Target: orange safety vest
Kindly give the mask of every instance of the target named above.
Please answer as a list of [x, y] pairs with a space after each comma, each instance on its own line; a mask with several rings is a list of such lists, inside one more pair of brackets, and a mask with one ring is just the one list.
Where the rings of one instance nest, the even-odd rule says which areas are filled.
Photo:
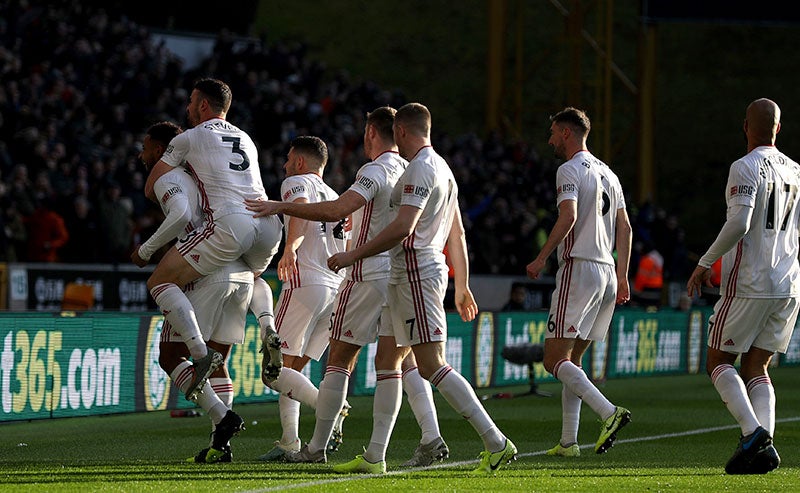
[[646, 289], [661, 289], [663, 285], [663, 257], [657, 251], [653, 250], [641, 258], [639, 264], [637, 272], [634, 281], [634, 290], [638, 291], [642, 291]]

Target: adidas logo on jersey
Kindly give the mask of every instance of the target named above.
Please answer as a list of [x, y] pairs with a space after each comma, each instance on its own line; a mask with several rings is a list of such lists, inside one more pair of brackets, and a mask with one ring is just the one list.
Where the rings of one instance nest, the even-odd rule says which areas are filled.
[[281, 344], [280, 348], [281, 347], [283, 349], [288, 349], [289, 347], [288, 343], [284, 340]]
[[200, 254], [193, 254], [189, 256], [191, 257], [191, 258], [195, 263], [199, 263]]
[[352, 332], [349, 330], [348, 330], [342, 335], [345, 337], [347, 337], [352, 338], [353, 336]]
[[566, 331], [569, 333], [573, 333], [577, 332], [577, 331], [574, 326], [570, 326], [568, 330]]
[[434, 332], [433, 334], [436, 335], [441, 335], [442, 333], [440, 329], [438, 327]]
[[734, 346], [735, 344], [735, 342], [731, 339], [729, 339], [724, 342], [725, 347], [726, 346]]

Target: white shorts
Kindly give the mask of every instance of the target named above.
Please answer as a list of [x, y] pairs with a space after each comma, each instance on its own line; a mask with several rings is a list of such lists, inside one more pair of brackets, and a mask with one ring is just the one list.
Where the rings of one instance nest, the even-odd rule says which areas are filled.
[[786, 353], [796, 322], [800, 305], [798, 298], [778, 298], [774, 299], [721, 297], [714, 306], [714, 312], [709, 319], [708, 346], [725, 352], [738, 354], [747, 352], [752, 347], [774, 352]]
[[283, 354], [294, 356], [301, 356], [306, 355], [315, 360], [319, 360], [329, 343], [331, 316], [337, 289], [331, 287], [319, 285], [313, 285], [295, 288], [284, 288], [279, 295], [276, 311], [276, 329], [282, 341], [281, 350]]
[[389, 307], [396, 343], [401, 346], [413, 346], [421, 343], [446, 341], [447, 335], [446, 315], [443, 302], [447, 287], [447, 271], [441, 276], [414, 281], [407, 283], [389, 285]]
[[[244, 333], [249, 304], [252, 296], [253, 283], [233, 282], [227, 280], [221, 280], [212, 282], [206, 282], [198, 287], [190, 283], [184, 291], [192, 305], [204, 340], [227, 345], [240, 344], [244, 341]], [[163, 324], [161, 342], [184, 342], [179, 331], [175, 328], [165, 319]]]
[[275, 216], [255, 218], [248, 214], [230, 214], [208, 220], [195, 230], [178, 240], [175, 246], [178, 251], [197, 272], [203, 275], [209, 275], [225, 264], [241, 258], [253, 272], [263, 272], [277, 251], [282, 237], [282, 227], [279, 219]]
[[331, 338], [337, 340], [363, 347], [375, 341], [379, 331], [379, 326], [389, 325], [385, 316], [387, 301], [387, 293], [388, 279], [381, 279], [370, 281], [354, 281], [347, 279], [342, 284], [338, 291], [331, 320]]
[[614, 266], [596, 262], [572, 259], [560, 266], [556, 275], [555, 289], [552, 294], [550, 310], [545, 338], [579, 338], [584, 340], [601, 341], [605, 338], [611, 322], [616, 302], [617, 280]]

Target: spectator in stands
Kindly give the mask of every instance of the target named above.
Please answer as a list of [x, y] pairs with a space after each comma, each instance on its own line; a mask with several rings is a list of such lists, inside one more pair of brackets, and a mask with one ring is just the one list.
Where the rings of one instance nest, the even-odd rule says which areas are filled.
[[643, 254], [640, 258], [634, 279], [632, 301], [636, 304], [646, 306], [660, 306], [661, 300], [664, 278], [663, 274], [664, 262], [663, 256], [659, 252], [652, 243], [647, 243], [643, 249]]
[[69, 236], [62, 216], [52, 209], [52, 203], [50, 197], [43, 197], [36, 200], [34, 212], [25, 219], [28, 235], [27, 260], [33, 262], [59, 262], [59, 249], [65, 245]]
[[97, 261], [99, 254], [98, 244], [100, 237], [98, 220], [89, 200], [85, 197], [79, 195], [74, 198], [65, 216], [65, 221], [69, 234], [69, 240], [62, 251], [62, 260], [66, 262], [85, 263], [92, 263]]
[[133, 226], [132, 217], [132, 207], [129, 200], [124, 199], [121, 195], [121, 188], [119, 183], [113, 180], [107, 180], [98, 200], [98, 210], [99, 228], [101, 235], [101, 258], [103, 262], [112, 263], [128, 262], [131, 250]]
[[8, 193], [9, 198], [23, 217], [31, 215], [34, 211], [35, 207], [35, 199], [31, 183], [29, 177], [27, 165], [23, 164], [17, 164], [14, 168], [10, 177]]
[[509, 299], [506, 304], [502, 307], [501, 311], [527, 311], [526, 301], [527, 297], [527, 291], [523, 283], [513, 283], [511, 289]]

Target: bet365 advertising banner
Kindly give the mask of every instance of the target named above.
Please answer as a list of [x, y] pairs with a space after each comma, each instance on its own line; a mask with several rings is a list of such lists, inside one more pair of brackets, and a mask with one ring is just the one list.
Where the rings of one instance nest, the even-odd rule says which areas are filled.
[[[195, 407], [172, 386], [168, 376], [158, 367], [158, 344], [163, 319], [160, 315], [86, 312], [81, 314], [0, 313], [0, 421], [22, 420], [120, 413]], [[582, 365], [594, 380], [618, 378], [704, 372], [706, 326], [710, 307], [686, 312], [666, 311], [652, 313], [633, 309], [617, 310], [606, 340], [592, 345]], [[481, 312], [474, 322], [465, 323], [455, 314], [448, 314], [447, 361], [482, 393], [482, 389], [529, 383], [528, 367], [506, 361], [502, 356], [503, 347], [543, 343], [547, 327], [547, 312], [521, 313]], [[276, 402], [278, 395], [260, 383], [259, 328], [251, 314], [247, 322], [244, 343], [233, 347], [228, 364], [234, 385], [235, 403]], [[349, 391], [356, 395], [372, 394], [375, 386], [374, 360], [376, 343], [362, 349]], [[800, 365], [800, 338], [796, 331], [787, 353], [775, 359], [779, 365]], [[312, 362], [304, 371], [317, 386], [324, 373], [324, 362]], [[540, 363], [533, 363], [535, 382], [553, 381]]]

